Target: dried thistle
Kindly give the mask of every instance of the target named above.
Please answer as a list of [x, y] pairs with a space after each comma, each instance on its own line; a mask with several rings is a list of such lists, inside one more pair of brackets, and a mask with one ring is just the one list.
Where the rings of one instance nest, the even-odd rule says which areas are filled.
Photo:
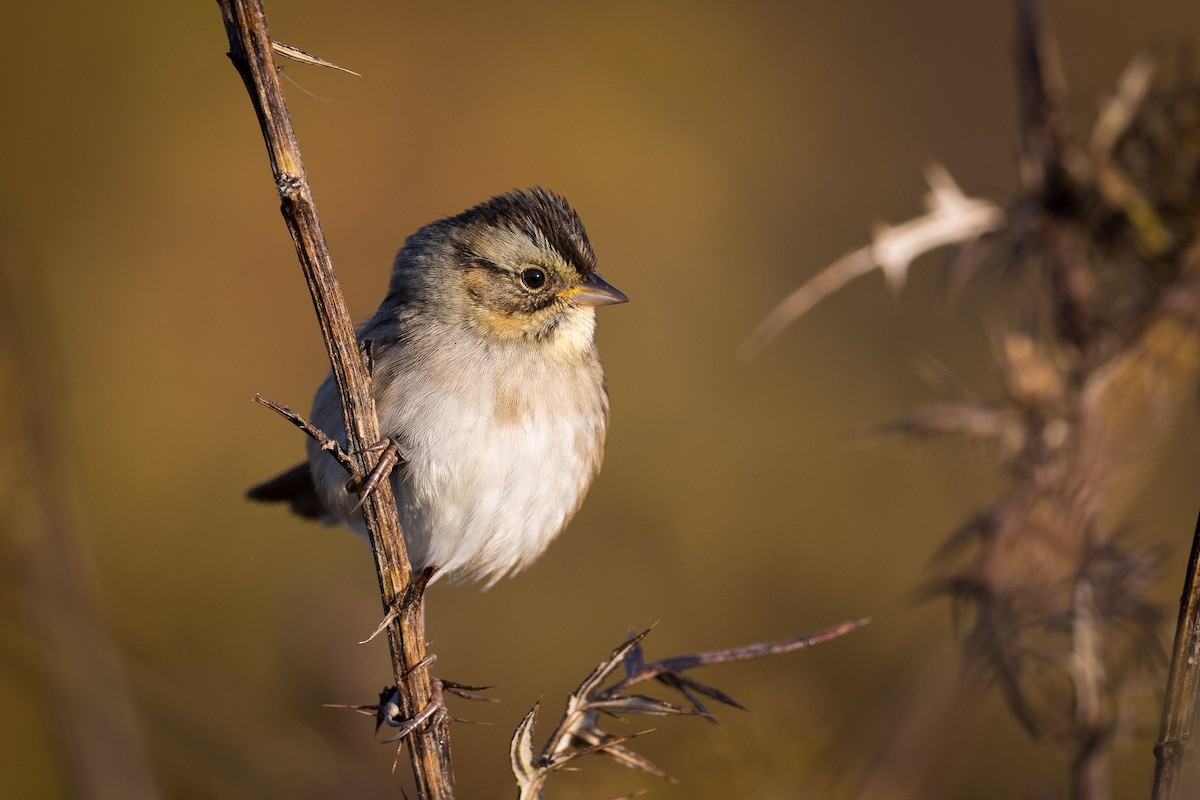
[[[868, 620], [858, 620], [783, 640], [663, 659], [649, 664], [644, 661], [641, 643], [650, 629], [630, 637], [595, 667], [568, 698], [564, 715], [539, 752], [535, 753], [533, 735], [540, 704], [535, 704], [518, 725], [510, 746], [510, 762], [519, 788], [519, 800], [541, 800], [549, 775], [564, 769], [582, 756], [600, 753], [624, 765], [667, 780], [674, 780], [654, 763], [625, 745], [648, 730], [619, 736], [605, 731], [600, 723], [607, 718], [619, 719], [624, 715], [663, 716], [699, 715], [716, 722], [701, 697], [740, 709], [745, 708], [725, 692], [692, 679], [684, 672], [698, 666], [745, 661], [791, 652], [837, 638], [865, 624]], [[628, 691], [633, 687], [654, 680], [681, 693], [687, 704], [679, 704]], [[624, 677], [605, 686], [619, 667], [624, 667]]]
[[948, 244], [963, 245], [951, 266], [952, 286], [965, 285], [981, 272], [994, 271], [1023, 289], [1011, 329], [996, 336], [1001, 396], [985, 401], [938, 375], [954, 394], [875, 430], [912, 436], [955, 435], [995, 442], [1012, 487], [951, 537], [938, 556], [932, 590], [949, 595], [969, 618], [964, 645], [972, 664], [993, 676], [1026, 729], [1059, 741], [1071, 757], [1074, 797], [1106, 796], [1106, 754], [1117, 731], [1121, 696], [1162, 650], [1159, 635], [1164, 614], [1147, 596], [1160, 576], [1161, 552], [1155, 546], [1135, 545], [1114, 527], [1125, 499], [1115, 490], [1167, 440], [1176, 411], [1196, 392], [1200, 360], [1200, 86], [1194, 79], [1156, 80], [1157, 62], [1145, 53], [1134, 59], [1091, 124], [1079, 125], [1066, 112], [1067, 89], [1053, 39], [1044, 27], [1037, 0], [1019, 0], [1017, 61], [1022, 137], [1018, 196], [1007, 204], [965, 197], [947, 175], [931, 179], [930, 213], [904, 225], [879, 230], [870, 244], [824, 270], [776, 308], [747, 344], [755, 349], [848, 278], [878, 265], [892, 286], [900, 286], [917, 256]]

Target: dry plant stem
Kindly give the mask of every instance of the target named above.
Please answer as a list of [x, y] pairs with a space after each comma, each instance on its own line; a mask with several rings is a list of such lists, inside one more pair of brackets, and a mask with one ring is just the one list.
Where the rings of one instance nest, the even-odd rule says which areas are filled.
[[338, 442], [327, 435], [301, 416], [286, 406], [266, 399], [257, 393], [252, 400], [274, 411], [294, 425], [320, 444], [322, 449], [328, 452], [351, 474], [352, 478], [357, 477], [357, 466], [351, 457], [343, 450]]
[[[673, 657], [646, 664], [640, 643], [650, 633], [649, 629], [627, 639], [585, 677], [582, 683], [569, 695], [562, 718], [540, 751], [535, 753], [532, 739], [540, 704], [533, 706], [519, 725], [510, 744], [510, 763], [518, 785], [518, 800], [543, 800], [546, 780], [556, 772], [572, 768], [575, 761], [589, 754], [603, 754], [630, 768], [673, 781], [668, 774], [652, 762], [625, 745], [648, 731], [619, 736], [604, 730], [601, 721], [630, 715], [657, 716], [700, 715], [715, 723], [715, 719], [701, 701], [701, 697], [738, 708], [745, 708], [723, 691], [690, 678], [684, 672], [699, 666], [740, 662], [791, 652], [835, 639], [867, 623], [866, 619], [845, 623], [784, 640]], [[643, 694], [626, 693], [631, 686], [656, 681], [679, 692], [688, 703], [684, 706]], [[625, 676], [605, 688], [612, 675], [623, 667]]]
[[[243, 79], [260, 122], [281, 201], [281, 209], [293, 239], [310, 290], [342, 404], [348, 449], [361, 476], [370, 473], [374, 465], [371, 448], [380, 437], [368, 376], [343, 297], [334, 272], [279, 80], [264, 10], [259, 0], [219, 0], [230, 46], [229, 57]], [[404, 592], [412, 578], [390, 482], [384, 480], [362, 506], [369, 530], [385, 612], [395, 612], [387, 629], [394, 675], [397, 682], [402, 713], [410, 718], [427, 706], [433, 694], [426, 659], [423, 617], [420, 594]], [[414, 730], [408, 741], [418, 798], [452, 798], [448, 730], [445, 722]]]
[[1185, 790], [1184, 769], [1200, 692], [1200, 518], [1198, 518], [1181, 599], [1159, 736], [1154, 749], [1156, 763], [1152, 800], [1175, 800], [1182, 797]]
[[1109, 733], [1104, 727], [1100, 709], [1105, 678], [1105, 666], [1101, 650], [1104, 636], [1099, 615], [1096, 610], [1093, 587], [1086, 579], [1080, 579], [1075, 587], [1074, 612], [1072, 623], [1072, 675], [1075, 685], [1075, 703], [1077, 742], [1071, 765], [1072, 798], [1076, 800], [1106, 800], [1110, 795], [1110, 756], [1108, 744]]
[[789, 325], [824, 299], [854, 279], [879, 267], [891, 289], [898, 290], [903, 286], [913, 261], [928, 252], [950, 244], [968, 245], [1005, 224], [1005, 211], [998, 205], [986, 200], [965, 196], [944, 166], [932, 164], [925, 171], [930, 190], [926, 196], [927, 213], [899, 225], [879, 225], [870, 243], [843, 256], [806, 282], [771, 310], [739, 348], [740, 356], [747, 360], [756, 356]]

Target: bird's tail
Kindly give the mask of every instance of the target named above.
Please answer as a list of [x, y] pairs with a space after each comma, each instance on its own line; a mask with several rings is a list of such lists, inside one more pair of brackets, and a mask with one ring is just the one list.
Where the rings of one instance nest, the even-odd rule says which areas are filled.
[[308, 463], [301, 463], [273, 478], [250, 488], [245, 495], [250, 499], [269, 503], [280, 502], [287, 503], [293, 512], [302, 517], [317, 520], [325, 520], [328, 516], [319, 498]]

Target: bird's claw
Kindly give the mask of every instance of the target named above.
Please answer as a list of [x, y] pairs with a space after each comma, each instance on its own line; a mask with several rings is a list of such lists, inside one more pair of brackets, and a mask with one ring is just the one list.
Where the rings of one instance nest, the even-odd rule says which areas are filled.
[[391, 697], [380, 706], [378, 719], [380, 723], [399, 729], [396, 734], [382, 741], [386, 743], [397, 742], [408, 736], [424, 724], [431, 721], [436, 725], [448, 716], [444, 698], [443, 682], [435, 678], [431, 682], [431, 696], [425, 707], [410, 719], [402, 719], [397, 692], [393, 690]]
[[364, 452], [368, 452], [382, 449], [382, 453], [373, 468], [359, 486], [354, 486], [359, 482], [353, 480], [348, 484], [347, 489], [352, 491], [357, 490], [360, 494], [360, 499], [352, 511], [358, 511], [383, 480], [388, 477], [400, 459], [400, 448], [396, 440], [388, 438], [366, 448]]
[[[487, 702], [499, 702], [498, 699], [487, 697], [478, 693], [494, 687], [469, 685], [432, 677], [430, 699], [424, 708], [410, 719], [403, 719], [398, 699], [398, 693], [394, 687], [385, 691], [381, 698], [377, 713], [377, 729], [385, 724], [398, 729], [396, 733], [382, 742], [385, 743], [397, 742], [408, 736], [426, 723], [437, 724], [446, 719], [462, 722], [470, 721], [450, 716], [445, 703], [445, 694], [449, 693], [465, 699]], [[420, 666], [433, 661], [431, 657], [417, 665]]]

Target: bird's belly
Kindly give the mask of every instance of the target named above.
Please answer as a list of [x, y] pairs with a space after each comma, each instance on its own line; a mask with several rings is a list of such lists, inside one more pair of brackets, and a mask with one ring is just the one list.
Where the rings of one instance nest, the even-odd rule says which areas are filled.
[[492, 417], [460, 421], [451, 429], [443, 429], [438, 437], [416, 444], [405, 467], [393, 476], [402, 519], [414, 566], [438, 565], [443, 574], [491, 582], [524, 567], [538, 557], [574, 514], [595, 468], [580, 435], [581, 430], [596, 431], [596, 420], [579, 418], [549, 420], [535, 415], [504, 425]]

